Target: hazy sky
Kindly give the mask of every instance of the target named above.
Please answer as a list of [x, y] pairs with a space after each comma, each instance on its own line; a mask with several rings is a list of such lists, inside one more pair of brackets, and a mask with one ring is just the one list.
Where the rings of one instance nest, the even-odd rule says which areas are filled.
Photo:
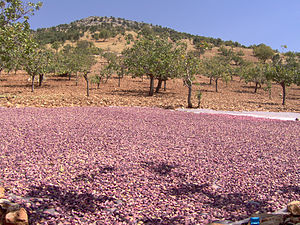
[[282, 50], [280, 45], [287, 45], [288, 50], [300, 52], [300, 0], [43, 0], [44, 5], [37, 14], [30, 19], [30, 23], [33, 29], [55, 26], [60, 24], [69, 23], [90, 16], [111, 16], [123, 18], [140, 22], [144, 22], [171, 28], [183, 32], [204, 36], [218, 38], [225, 40], [237, 41], [247, 46], [253, 44], [265, 43], [275, 49]]

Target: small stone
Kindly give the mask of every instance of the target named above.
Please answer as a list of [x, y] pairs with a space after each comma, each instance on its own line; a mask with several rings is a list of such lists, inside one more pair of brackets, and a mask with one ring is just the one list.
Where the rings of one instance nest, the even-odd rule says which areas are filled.
[[12, 204], [9, 200], [5, 199], [0, 199], [0, 207], [5, 210], [7, 210], [10, 206]]
[[44, 209], [43, 213], [48, 214], [52, 216], [56, 216], [60, 214], [53, 208], [50, 208], [45, 210]]
[[31, 207], [31, 203], [27, 202], [26, 204], [25, 202], [25, 206], [28, 208], [30, 208]]
[[5, 216], [4, 223], [4, 225], [28, 225], [28, 216], [26, 210], [24, 208], [20, 208], [19, 210], [7, 213]]
[[0, 199], [3, 199], [5, 196], [5, 189], [4, 188], [0, 186]]
[[300, 216], [300, 201], [294, 201], [290, 203], [287, 205], [287, 208], [290, 213], [295, 216]]

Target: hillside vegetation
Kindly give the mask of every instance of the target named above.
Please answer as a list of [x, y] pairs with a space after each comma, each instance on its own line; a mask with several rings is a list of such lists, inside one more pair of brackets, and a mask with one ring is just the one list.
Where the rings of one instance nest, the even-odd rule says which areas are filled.
[[37, 29], [37, 39], [43, 44], [50, 44], [58, 41], [63, 43], [67, 41], [77, 41], [81, 38], [85, 36], [85, 34], [90, 34], [90, 36], [96, 40], [102, 39], [103, 40], [120, 35], [125, 36], [129, 41], [132, 40], [130, 33], [133, 32], [137, 34], [144, 35], [157, 35], [161, 36], [168, 37], [173, 41], [185, 39], [191, 40], [195, 44], [204, 41], [218, 47], [222, 45], [234, 47], [246, 47], [237, 42], [229, 41], [223, 41], [222, 39], [188, 34], [189, 33], [179, 32], [172, 29], [156, 25], [127, 20], [121, 18], [107, 17], [100, 17], [92, 16], [81, 20], [75, 21], [69, 24], [64, 24], [49, 28], [45, 28]]

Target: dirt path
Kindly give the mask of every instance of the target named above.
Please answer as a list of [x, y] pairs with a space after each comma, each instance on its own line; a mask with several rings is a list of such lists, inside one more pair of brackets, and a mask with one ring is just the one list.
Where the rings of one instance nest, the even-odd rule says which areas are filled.
[[260, 118], [276, 119], [281, 120], [293, 120], [300, 119], [300, 113], [288, 112], [277, 112], [257, 111], [219, 111], [207, 109], [177, 109], [180, 111], [184, 111], [196, 113], [200, 113], [219, 114], [235, 115], [240, 116], [248, 116]]

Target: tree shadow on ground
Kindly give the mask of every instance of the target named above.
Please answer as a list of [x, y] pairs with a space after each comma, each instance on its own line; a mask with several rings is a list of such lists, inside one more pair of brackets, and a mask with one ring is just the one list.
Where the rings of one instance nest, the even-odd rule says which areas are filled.
[[156, 173], [157, 174], [162, 175], [160, 176], [165, 176], [171, 173], [172, 169], [176, 168], [176, 166], [167, 164], [165, 163], [158, 163], [143, 161], [141, 164], [141, 165], [143, 168], [147, 168]]
[[208, 82], [200, 82], [200, 86], [211, 86], [213, 85]]
[[143, 224], [150, 225], [177, 225], [186, 224], [185, 222], [185, 218], [182, 216], [175, 216], [177, 217], [172, 217], [170, 218], [166, 217], [162, 217], [159, 219], [148, 218], [142, 219], [143, 223]]
[[[249, 215], [254, 213], [260, 210], [270, 210], [267, 206], [267, 201], [253, 200], [249, 195], [242, 193], [236, 193], [222, 194], [212, 188], [212, 186], [206, 183], [201, 185], [193, 184], [182, 184], [176, 187], [171, 189], [166, 192], [167, 195], [175, 196], [179, 198], [186, 196], [190, 197], [195, 194], [204, 195], [206, 200], [202, 203], [212, 208], [217, 208], [222, 209], [229, 212], [235, 212], [244, 209]], [[235, 215], [230, 218], [226, 219], [236, 220], [243, 219], [243, 216], [239, 215]]]
[[146, 97], [148, 96], [148, 92], [143, 90], [116, 90], [109, 92], [113, 95], [118, 94], [116, 95], [125, 96], [141, 96]]
[[282, 104], [271, 102], [260, 102], [252, 101], [248, 101], [246, 102], [251, 104], [266, 105], [278, 105], [278, 106]]
[[206, 92], [215, 93], [215, 90], [201, 90], [201, 92]]
[[237, 93], [241, 93], [241, 94], [245, 93], [252, 94], [260, 94], [258, 93], [254, 93], [253, 89], [252, 91], [250, 90], [236, 90], [233, 92]]
[[255, 86], [253, 85], [247, 85], [249, 86], [245, 85], [242, 85], [241, 88], [248, 89], [253, 89], [254, 92]]
[[[37, 222], [50, 218], [57, 215], [47, 214], [42, 211], [49, 209], [54, 208], [52, 209], [60, 208], [63, 213], [69, 215], [69, 214], [73, 215], [82, 216], [86, 213], [95, 213], [101, 210], [109, 211], [111, 208], [104, 208], [101, 204], [107, 201], [112, 201], [117, 207], [118, 203], [117, 199], [104, 195], [94, 195], [90, 193], [84, 192], [79, 192], [71, 188], [65, 189], [61, 187], [54, 185], [43, 185], [39, 186], [31, 186], [26, 196], [36, 202], [38, 202], [39, 207], [29, 215], [30, 217], [30, 224], [37, 224]], [[73, 180], [74, 183], [81, 182], [85, 183], [90, 182], [91, 183], [101, 178], [104, 174], [114, 171], [114, 167], [106, 166], [105, 167], [97, 166], [97, 169], [90, 172], [89, 168], [84, 169], [84, 171], [87, 171], [76, 176]]]
[[287, 96], [287, 99], [290, 100], [300, 100], [300, 97], [295, 97], [297, 96], [293, 97], [295, 96]]
[[[127, 96], [132, 96], [149, 97], [153, 97], [151, 96], [149, 96], [149, 91], [147, 91], [147, 88], [149, 87], [145, 87], [145, 90], [115, 90], [110, 92], [110, 94], [114, 95]], [[166, 93], [165, 91], [159, 91], [158, 93], [156, 92], [155, 91], [153, 96], [164, 96], [167, 95], [169, 97], [173, 97], [177, 94], [175, 93], [169, 93], [171, 92]]]
[[84, 171], [88, 171], [87, 173], [82, 173], [76, 176], [73, 180], [74, 182], [83, 181], [94, 182], [96, 178], [97, 179], [101, 179], [102, 178], [98, 177], [99, 175], [109, 173], [107, 172], [111, 172], [115, 170], [115, 168], [110, 166], [103, 167], [97, 166], [97, 170], [89, 173], [89, 168], [84, 169]]
[[2, 87], [13, 88], [30, 88], [31, 86], [31, 84], [4, 84], [6, 85], [1, 85]]
[[[279, 189], [283, 192], [281, 193], [288, 194], [296, 194], [300, 195], [300, 186], [296, 186], [290, 185], [289, 186], [285, 186]], [[299, 172], [300, 174], [300, 169]]]
[[74, 190], [65, 190], [58, 186], [50, 185], [42, 185], [40, 186], [31, 186], [30, 191], [27, 195], [27, 197], [38, 199], [39, 203], [39, 208], [29, 214], [30, 224], [36, 224], [40, 221], [51, 218], [54, 215], [43, 213], [44, 210], [59, 207], [64, 214], [74, 214], [78, 216], [82, 216], [86, 213], [94, 213], [101, 210], [106, 209], [99, 204], [109, 201], [114, 201], [117, 199], [104, 195], [95, 197], [92, 193], [79, 193]]

